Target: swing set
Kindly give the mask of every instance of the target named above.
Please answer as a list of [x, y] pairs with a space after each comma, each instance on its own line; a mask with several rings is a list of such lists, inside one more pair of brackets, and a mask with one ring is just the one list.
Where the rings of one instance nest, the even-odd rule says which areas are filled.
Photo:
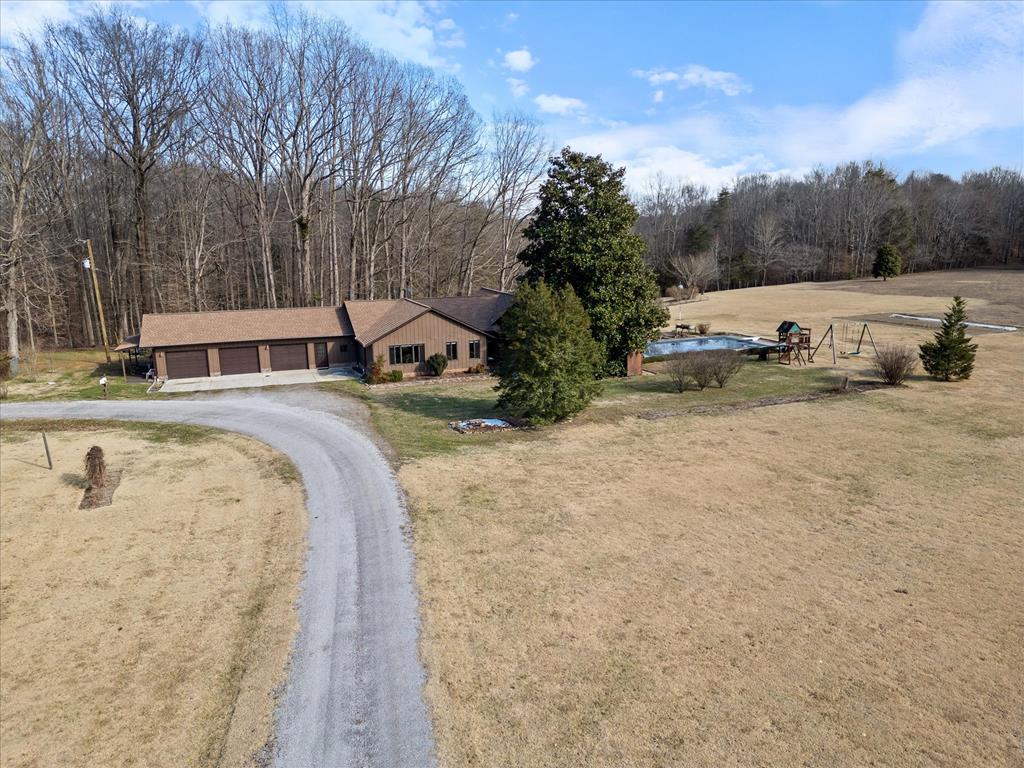
[[837, 363], [837, 352], [840, 357], [853, 357], [861, 355], [864, 349], [863, 344], [866, 335], [876, 355], [878, 351], [867, 321], [843, 321], [837, 329], [835, 322], [831, 323], [816, 346], [809, 352], [808, 361], [813, 362], [814, 356], [825, 341], [829, 340], [829, 348], [832, 352], [833, 364]]

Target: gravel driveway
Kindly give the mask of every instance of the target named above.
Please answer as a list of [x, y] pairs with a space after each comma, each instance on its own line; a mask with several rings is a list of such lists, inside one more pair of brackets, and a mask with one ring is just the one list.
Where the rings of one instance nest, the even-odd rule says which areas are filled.
[[323, 396], [311, 392], [300, 406], [294, 397], [277, 398], [260, 394], [167, 402], [93, 401], [84, 402], [4, 404], [2, 418], [86, 418], [184, 422], [211, 426], [250, 435], [289, 456], [302, 474], [307, 494], [309, 547], [300, 600], [300, 629], [293, 646], [287, 682], [277, 708], [274, 764], [283, 768], [366, 766], [417, 768], [434, 765], [432, 734], [422, 693], [425, 675], [417, 654], [418, 613], [411, 552], [402, 532], [406, 517], [394, 478], [382, 455], [370, 439], [332, 413]]

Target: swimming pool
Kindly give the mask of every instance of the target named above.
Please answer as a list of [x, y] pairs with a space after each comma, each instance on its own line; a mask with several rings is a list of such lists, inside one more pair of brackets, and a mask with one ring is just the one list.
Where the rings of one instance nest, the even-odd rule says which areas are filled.
[[663, 339], [649, 343], [645, 350], [645, 357], [656, 357], [688, 352], [699, 351], [717, 350], [756, 351], [773, 349], [778, 346], [778, 342], [757, 337], [746, 337], [735, 335], [715, 335], [670, 339]]

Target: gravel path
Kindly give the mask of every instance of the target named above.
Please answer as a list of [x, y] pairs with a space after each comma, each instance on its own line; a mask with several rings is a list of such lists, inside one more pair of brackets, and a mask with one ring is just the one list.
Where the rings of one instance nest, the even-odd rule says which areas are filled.
[[211, 426], [250, 435], [289, 456], [303, 476], [308, 499], [309, 547], [300, 600], [300, 629], [293, 647], [287, 681], [278, 705], [274, 765], [289, 768], [376, 766], [383, 768], [417, 768], [434, 765], [432, 734], [422, 693], [425, 675], [417, 654], [418, 613], [411, 552], [402, 532], [406, 516], [394, 478], [384, 458], [368, 437], [335, 414], [337, 398], [309, 393], [300, 406], [293, 397], [279, 398], [265, 395], [227, 396], [214, 399], [134, 402], [122, 401], [4, 404], [2, 418], [86, 418], [184, 422]]

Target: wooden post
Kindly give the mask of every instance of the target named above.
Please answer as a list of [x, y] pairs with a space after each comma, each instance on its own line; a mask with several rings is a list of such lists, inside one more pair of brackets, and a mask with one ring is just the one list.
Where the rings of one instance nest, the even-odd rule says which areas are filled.
[[101, 332], [101, 337], [104, 349], [105, 357], [107, 364], [111, 362], [107, 332], [100, 289], [97, 274], [97, 268], [90, 239], [86, 239], [86, 243], [88, 255], [88, 259], [85, 266], [91, 272], [98, 313]]
[[47, 436], [45, 432], [41, 432], [45, 454], [48, 462], [49, 468], [51, 471], [53, 468], [53, 464], [51, 456], [48, 446]]
[[124, 354], [120, 353], [119, 355], [122, 369], [122, 375], [123, 381], [126, 381], [126, 367], [125, 363]]

